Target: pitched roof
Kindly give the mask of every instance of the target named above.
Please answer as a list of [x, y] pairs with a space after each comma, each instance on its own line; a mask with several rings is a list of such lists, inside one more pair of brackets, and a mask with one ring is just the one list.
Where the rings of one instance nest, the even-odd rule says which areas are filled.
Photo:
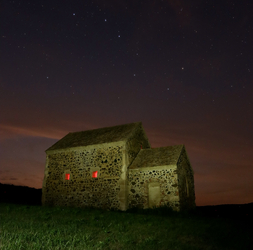
[[178, 145], [174, 146], [170, 146], [157, 148], [147, 149], [141, 149], [137, 156], [134, 160], [129, 168], [130, 169], [135, 169], [147, 167], [161, 166], [168, 165], [175, 165], [177, 162], [182, 151], [184, 147], [184, 145]]
[[138, 123], [134, 123], [102, 128], [91, 130], [70, 133], [68, 134], [53, 145], [49, 148], [46, 151], [76, 147], [81, 146], [85, 146], [105, 143], [112, 142], [122, 141], [126, 139], [140, 126], [142, 127], [142, 123], [140, 122], [136, 122]]

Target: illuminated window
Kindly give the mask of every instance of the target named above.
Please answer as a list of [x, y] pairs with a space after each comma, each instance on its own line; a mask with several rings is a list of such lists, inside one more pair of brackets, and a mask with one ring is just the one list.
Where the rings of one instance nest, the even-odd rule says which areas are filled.
[[94, 171], [92, 174], [92, 178], [97, 178], [98, 171]]
[[71, 174], [67, 173], [65, 175], [65, 180], [70, 180], [70, 175]]

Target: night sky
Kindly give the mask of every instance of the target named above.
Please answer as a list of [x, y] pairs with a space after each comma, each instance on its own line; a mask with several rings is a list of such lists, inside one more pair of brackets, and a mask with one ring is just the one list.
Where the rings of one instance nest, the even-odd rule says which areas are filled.
[[4, 183], [42, 188], [46, 155], [44, 151], [68, 133], [141, 121], [152, 147], [157, 147], [184, 144], [194, 171], [196, 201], [197, 205], [238, 204], [253, 202], [253, 2], [249, 0], [228, 1], [178, 0], [149, 0], [143, 1], [129, 0], [60, 0], [13, 1], [1, 0], [0, 27], [0, 182]]

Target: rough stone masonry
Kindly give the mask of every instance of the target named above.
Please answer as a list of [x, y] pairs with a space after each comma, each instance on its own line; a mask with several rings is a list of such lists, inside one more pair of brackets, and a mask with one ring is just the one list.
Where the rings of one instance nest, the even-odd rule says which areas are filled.
[[157, 148], [151, 148], [141, 122], [134, 123], [115, 126], [79, 132], [70, 133], [68, 134], [46, 150], [46, 164], [42, 192], [42, 204], [52, 206], [98, 207], [96, 208], [126, 210], [134, 207], [143, 208], [158, 207], [166, 204], [176, 211], [195, 208], [194, 174], [184, 146], [180, 145]]

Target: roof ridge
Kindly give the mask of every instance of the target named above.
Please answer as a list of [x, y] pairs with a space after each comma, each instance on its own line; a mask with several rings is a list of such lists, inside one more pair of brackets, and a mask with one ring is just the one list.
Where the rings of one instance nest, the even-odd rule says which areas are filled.
[[73, 132], [70, 132], [65, 136], [59, 140], [53, 145], [45, 151], [47, 151], [60, 149], [71, 148], [80, 146], [84, 146], [100, 144], [111, 142], [123, 141], [130, 137], [131, 136], [134, 130], [141, 124], [143, 123], [140, 122], [134, 122], [136, 123], [132, 123], [117, 125], [109, 127], [98, 128], [89, 130]]

